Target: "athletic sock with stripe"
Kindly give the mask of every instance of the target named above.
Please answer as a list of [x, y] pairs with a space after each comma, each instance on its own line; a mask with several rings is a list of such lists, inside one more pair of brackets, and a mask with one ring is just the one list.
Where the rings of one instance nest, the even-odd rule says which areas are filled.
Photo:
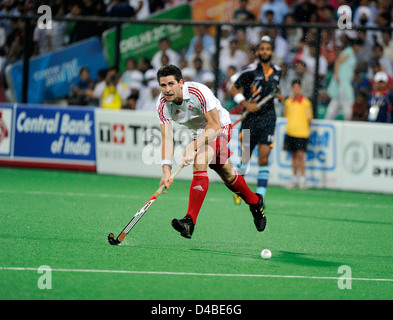
[[186, 215], [190, 217], [195, 225], [196, 223], [197, 217], [199, 213], [209, 187], [209, 180], [207, 171], [195, 171], [193, 174], [193, 179], [191, 183], [189, 195], [189, 202], [188, 209]]
[[246, 203], [250, 205], [254, 205], [258, 203], [259, 201], [259, 197], [255, 194], [257, 193], [252, 192], [248, 186], [243, 176], [239, 174], [236, 171], [236, 176], [234, 180], [229, 184], [225, 185], [233, 192], [239, 195]]

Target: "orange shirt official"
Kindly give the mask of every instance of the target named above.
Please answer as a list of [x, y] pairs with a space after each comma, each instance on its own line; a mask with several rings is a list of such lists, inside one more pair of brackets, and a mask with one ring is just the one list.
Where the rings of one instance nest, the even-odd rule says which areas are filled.
[[294, 137], [301, 138], [308, 138], [310, 134], [310, 122], [313, 117], [312, 105], [310, 100], [303, 96], [301, 96], [298, 98], [292, 97], [285, 100], [284, 107], [284, 115], [287, 119], [287, 126], [286, 131], [287, 135]]

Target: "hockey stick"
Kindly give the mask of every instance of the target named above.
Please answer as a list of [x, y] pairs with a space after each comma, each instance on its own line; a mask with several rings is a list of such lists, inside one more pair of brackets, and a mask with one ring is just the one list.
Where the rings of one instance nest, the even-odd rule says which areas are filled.
[[[119, 245], [135, 225], [142, 217], [147, 211], [153, 203], [163, 191], [165, 188], [164, 183], [142, 207], [133, 217], [116, 239], [115, 240], [114, 235], [115, 234], [111, 233], [108, 235], [108, 240], [109, 244], [114, 245]], [[174, 179], [184, 167], [183, 163], [182, 165], [181, 165], [177, 168], [175, 172], [173, 172], [169, 179]]]
[[[279, 87], [277, 86], [273, 86], [273, 88], [269, 95], [268, 95], [261, 100], [261, 101], [257, 103], [258, 107], [262, 107], [264, 105], [269, 101], [273, 99], [277, 94], [279, 90]], [[240, 122], [246, 118], [247, 114], [251, 113], [249, 111], [245, 111], [240, 117], [240, 118], [235, 121], [232, 125], [232, 127], [234, 127]], [[254, 94], [251, 98], [251, 101], [256, 98]]]

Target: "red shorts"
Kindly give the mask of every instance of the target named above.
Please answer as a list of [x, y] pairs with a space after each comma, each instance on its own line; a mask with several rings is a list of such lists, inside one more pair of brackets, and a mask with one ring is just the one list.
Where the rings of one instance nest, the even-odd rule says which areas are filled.
[[215, 155], [212, 160], [209, 166], [213, 170], [222, 168], [226, 163], [230, 156], [233, 154], [228, 147], [228, 144], [232, 136], [232, 124], [222, 127], [222, 131], [215, 139], [211, 141], [208, 145], [212, 147], [215, 153]]

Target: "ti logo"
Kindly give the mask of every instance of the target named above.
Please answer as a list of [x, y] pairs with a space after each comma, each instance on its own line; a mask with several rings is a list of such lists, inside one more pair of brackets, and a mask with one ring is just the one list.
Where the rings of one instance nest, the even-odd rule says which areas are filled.
[[2, 118], [2, 113], [0, 110], [0, 145], [4, 139], [8, 137], [8, 130], [5, 123]]
[[114, 124], [113, 127], [114, 139], [114, 143], [120, 144], [124, 144], [125, 142], [125, 126], [122, 124]]
[[124, 124], [116, 124], [104, 123], [100, 123], [99, 126], [99, 131], [100, 141], [103, 142], [107, 143], [124, 144], [125, 142], [126, 131], [124, 130], [126, 129]]

